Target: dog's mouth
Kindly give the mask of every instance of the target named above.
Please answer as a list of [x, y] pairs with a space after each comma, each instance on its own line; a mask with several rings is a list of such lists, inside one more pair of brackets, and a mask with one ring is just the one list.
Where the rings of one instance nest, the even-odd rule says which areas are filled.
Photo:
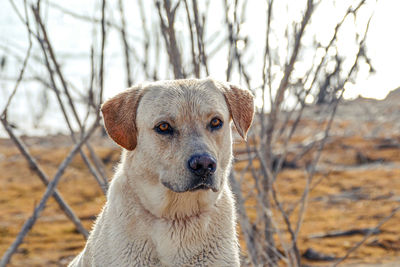
[[170, 183], [166, 182], [162, 182], [163, 185], [172, 191], [176, 193], [193, 192], [202, 191], [206, 191], [210, 190], [214, 192], [218, 192], [218, 188], [216, 188], [216, 186], [211, 183], [204, 181], [206, 182], [202, 182], [183, 188], [181, 188], [177, 186], [174, 186]]
[[188, 190], [191, 192], [193, 192], [203, 190], [213, 190], [211, 191], [216, 192], [218, 191], [214, 186], [206, 184], [200, 184]]

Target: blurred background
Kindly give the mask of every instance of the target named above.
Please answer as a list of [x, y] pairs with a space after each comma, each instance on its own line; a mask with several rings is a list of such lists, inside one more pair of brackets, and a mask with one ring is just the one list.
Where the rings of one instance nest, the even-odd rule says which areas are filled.
[[255, 96], [257, 113], [247, 144], [237, 139], [234, 147], [235, 167], [229, 178], [236, 197], [243, 266], [324, 266], [372, 264], [394, 266], [400, 262], [400, 228], [398, 211], [400, 206], [400, 79], [397, 66], [400, 61], [400, 35], [395, 32], [400, 25], [400, 2], [393, 0], [354, 0], [349, 1], [285, 0], [228, 0], [214, 1], [181, 0], [55, 1], [3, 0], [0, 7], [0, 113], [2, 125], [0, 131], [0, 266], [64, 266], [83, 248], [87, 232], [105, 201], [107, 187], [119, 158], [120, 149], [110, 141], [103, 130], [98, 108], [104, 100], [137, 83], [156, 80], [212, 77], [218, 80], [232, 82], [252, 91]]

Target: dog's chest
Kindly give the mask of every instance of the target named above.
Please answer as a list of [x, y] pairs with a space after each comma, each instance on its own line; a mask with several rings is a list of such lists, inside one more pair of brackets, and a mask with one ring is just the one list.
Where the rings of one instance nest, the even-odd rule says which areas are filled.
[[151, 236], [157, 255], [161, 262], [170, 266], [178, 266], [183, 264], [187, 264], [191, 265], [196, 263], [200, 264], [209, 261], [210, 252], [211, 248], [209, 247], [210, 243], [209, 234], [205, 231], [209, 230], [207, 217], [193, 222], [165, 222], [161, 221], [154, 224]]
[[142, 241], [144, 240], [139, 241], [130, 242], [126, 245], [120, 258], [118, 259], [125, 259], [126, 262], [120, 264], [120, 266], [162, 266], [154, 250], [154, 247], [147, 241]]

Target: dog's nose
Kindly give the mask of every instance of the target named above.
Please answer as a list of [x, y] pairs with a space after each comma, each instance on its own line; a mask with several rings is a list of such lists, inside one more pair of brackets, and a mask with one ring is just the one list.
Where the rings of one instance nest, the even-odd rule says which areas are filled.
[[192, 156], [191, 157], [188, 162], [188, 166], [190, 171], [198, 176], [203, 177], [205, 177], [211, 175], [215, 172], [217, 164], [216, 165], [216, 160], [211, 156], [207, 154], [196, 154]]

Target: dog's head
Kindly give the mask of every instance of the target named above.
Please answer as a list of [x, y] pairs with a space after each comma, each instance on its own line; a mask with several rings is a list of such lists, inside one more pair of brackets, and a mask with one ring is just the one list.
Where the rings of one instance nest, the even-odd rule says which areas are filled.
[[217, 82], [211, 79], [199, 80], [198, 79], [155, 82], [131, 88], [104, 103], [102, 109], [106, 131], [114, 141], [127, 150], [126, 161], [131, 161], [136, 176], [142, 176], [140, 188], [158, 190], [158, 195], [187, 192], [186, 196], [197, 194], [218, 194], [226, 181], [231, 162], [232, 152], [231, 121], [233, 121], [239, 134], [245, 139], [253, 118], [254, 109], [253, 98], [250, 92], [229, 84]]

